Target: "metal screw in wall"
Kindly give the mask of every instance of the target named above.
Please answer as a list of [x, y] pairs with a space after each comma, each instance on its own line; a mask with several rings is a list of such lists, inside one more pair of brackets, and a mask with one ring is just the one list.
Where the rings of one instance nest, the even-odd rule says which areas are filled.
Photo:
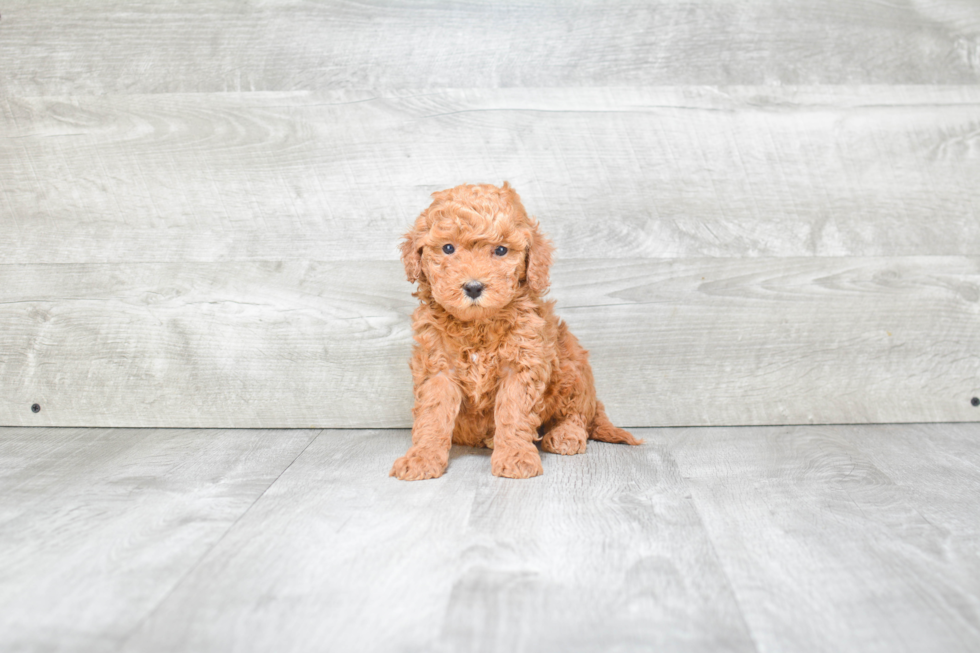
[[41, 409], [41, 408], [39, 404], [36, 403], [31, 406], [32, 413], [39, 413]]

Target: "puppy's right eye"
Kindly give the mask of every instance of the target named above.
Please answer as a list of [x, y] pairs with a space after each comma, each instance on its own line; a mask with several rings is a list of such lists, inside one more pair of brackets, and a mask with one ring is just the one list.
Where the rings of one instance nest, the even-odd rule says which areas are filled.
[[454, 253], [455, 250], [453, 245], [451, 244], [445, 244], [442, 248], [442, 250], [446, 255]]

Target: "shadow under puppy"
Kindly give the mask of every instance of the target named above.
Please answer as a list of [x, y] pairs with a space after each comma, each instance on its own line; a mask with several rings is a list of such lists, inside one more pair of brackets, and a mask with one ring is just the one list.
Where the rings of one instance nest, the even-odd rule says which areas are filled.
[[612, 425], [596, 395], [587, 352], [553, 312], [554, 302], [541, 300], [548, 289], [553, 248], [534, 219], [528, 216], [517, 193], [505, 181], [502, 187], [490, 185], [462, 185], [433, 194], [434, 202], [420, 215], [402, 243], [402, 258], [409, 281], [418, 282], [416, 296], [421, 303], [412, 316], [415, 344], [411, 363], [415, 400], [411, 448], [395, 462], [390, 475], [405, 480], [436, 478], [447, 469], [451, 444], [492, 448], [491, 467], [494, 476], [529, 478], [543, 473], [536, 442], [547, 452], [570, 455], [584, 452], [588, 438], [606, 442], [640, 444], [630, 433]]

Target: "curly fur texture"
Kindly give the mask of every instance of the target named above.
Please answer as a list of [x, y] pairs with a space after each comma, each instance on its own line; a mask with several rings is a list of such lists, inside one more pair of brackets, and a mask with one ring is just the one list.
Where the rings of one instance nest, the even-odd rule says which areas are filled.
[[554, 302], [541, 299], [548, 289], [553, 247], [525, 210], [517, 193], [505, 181], [503, 186], [465, 185], [434, 193], [432, 203], [417, 219], [402, 243], [402, 258], [409, 281], [418, 283], [417, 297], [421, 303], [412, 316], [415, 344], [411, 362], [415, 399], [412, 447], [395, 463], [390, 475], [406, 481], [440, 477], [447, 468], [451, 444], [492, 448], [491, 467], [493, 475], [525, 479], [543, 473], [536, 442], [546, 452], [569, 455], [584, 452], [588, 438], [606, 442], [641, 444], [630, 433], [612, 425], [596, 395], [588, 354], [553, 311]]

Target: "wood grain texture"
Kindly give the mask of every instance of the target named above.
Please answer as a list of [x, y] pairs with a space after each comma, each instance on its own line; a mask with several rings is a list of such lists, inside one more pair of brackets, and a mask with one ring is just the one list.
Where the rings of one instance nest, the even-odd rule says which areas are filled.
[[975, 453], [958, 454], [975, 450], [979, 433], [976, 425], [931, 425], [927, 426], [827, 427], [674, 431], [648, 437], [654, 442], [666, 442], [686, 480], [760, 651], [974, 651], [980, 646], [980, 547], [976, 536], [978, 467]]
[[312, 2], [308, 0], [244, 3], [225, 0], [203, 4], [186, 0], [161, 4], [145, 0], [62, 2], [55, 0], [5, 1], [0, 32], [0, 60], [5, 62], [4, 85], [16, 95], [320, 90], [342, 88], [525, 87], [775, 84], [958, 84], [980, 82], [980, 10], [972, 0], [902, 0], [888, 4], [867, 0], [755, 0], [735, 3], [729, 0], [545, 2]]
[[[276, 263], [231, 262], [203, 264], [124, 264], [44, 266], [0, 266], [1, 285], [19, 289], [15, 295], [6, 295], [0, 308], [5, 323], [0, 372], [13, 393], [12, 422], [25, 410], [41, 424], [73, 422], [76, 415], [80, 425], [222, 427], [276, 423], [288, 428], [359, 425], [405, 426], [411, 410], [411, 382], [407, 363], [410, 352], [410, 314], [415, 302], [398, 264], [306, 262]], [[43, 408], [36, 416], [28, 410], [36, 401]]]
[[69, 429], [0, 429], [0, 596], [0, 647], [5, 651], [116, 651], [121, 641], [146, 619], [314, 438], [316, 431], [214, 431]]
[[555, 290], [567, 319], [593, 353], [600, 391], [616, 420], [626, 425], [675, 425], [962, 420], [980, 419], [968, 399], [980, 394], [977, 352], [980, 236], [980, 10], [973, 0], [731, 2], [727, 0], [494, 3], [319, 2], [310, 0], [189, 2], [5, 2], [0, 27], [0, 423], [15, 425], [330, 427], [408, 426], [409, 296], [395, 261], [398, 238], [436, 190], [464, 182], [511, 180], [560, 249]]
[[976, 499], [980, 484], [979, 424], [644, 429], [640, 448], [591, 443], [583, 456], [543, 455], [544, 476], [524, 481], [493, 478], [487, 450], [456, 448], [444, 478], [407, 484], [387, 477], [391, 463], [409, 445], [408, 431], [265, 431], [0, 428], [0, 646], [5, 651], [377, 651], [754, 651], [971, 652], [980, 647], [980, 508]]
[[920, 87], [774, 88], [531, 89], [129, 96], [0, 99], [0, 216], [5, 242], [0, 263], [396, 259], [396, 241], [429, 201], [429, 193], [458, 183], [511, 180], [566, 259], [599, 257], [980, 255], [980, 87]]
[[[183, 264], [0, 265], [0, 423], [15, 425], [343, 427], [410, 426], [409, 315], [415, 304], [398, 262], [230, 262]], [[554, 294], [560, 314], [591, 353], [598, 391], [614, 421], [624, 426], [979, 421], [980, 409], [969, 405], [980, 384], [980, 259], [960, 257], [900, 257], [894, 258], [699, 259], [560, 262], [554, 270]]]
[[127, 641], [124, 650], [145, 651], [295, 651], [315, 649], [338, 651], [579, 651], [616, 650], [753, 651], [752, 643], [676, 468], [665, 449], [591, 445], [587, 456], [544, 456], [545, 476], [523, 484], [490, 476], [487, 450], [456, 449], [447, 474], [438, 480], [406, 484], [386, 476], [391, 464], [410, 442], [407, 432], [328, 433], [317, 439], [170, 597]]
[[[893, 479], [896, 484], [908, 489], [907, 505], [913, 506], [922, 516], [937, 527], [952, 533], [963, 534], [963, 541], [950, 541], [948, 546], [963, 546], [963, 551], [950, 551], [959, 560], [972, 561], [973, 578], [980, 578], [980, 557], [976, 556], [980, 548], [980, 503], [975, 498], [980, 495], [980, 450], [975, 426], [961, 424], [920, 425], [874, 429], [868, 431], [853, 443], [873, 465]], [[951, 486], [959, 490], [954, 493], [950, 493]]]

